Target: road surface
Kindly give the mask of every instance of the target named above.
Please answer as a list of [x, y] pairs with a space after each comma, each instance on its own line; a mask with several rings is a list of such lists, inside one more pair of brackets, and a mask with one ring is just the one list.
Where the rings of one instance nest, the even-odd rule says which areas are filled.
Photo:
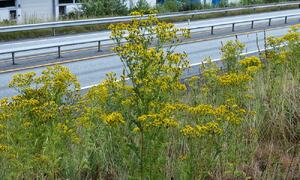
[[[108, 72], [115, 72], [119, 75], [122, 71], [122, 65], [119, 59], [116, 55], [110, 55], [101, 57], [93, 58], [83, 61], [78, 61], [62, 64], [69, 68], [77, 77], [80, 83], [83, 88], [89, 86], [99, 83], [104, 80], [105, 76]], [[235, 35], [220, 38], [206, 41], [192, 40], [192, 42], [185, 43], [177, 47], [176, 52], [185, 52], [188, 54], [188, 58], [191, 64], [202, 62], [205, 57], [210, 57], [213, 59], [220, 58], [220, 53], [219, 49], [221, 45], [221, 42], [225, 43], [226, 41], [235, 39]], [[11, 79], [14, 74], [19, 73], [23, 73], [33, 71], [37, 72], [39, 74], [46, 67], [37, 67], [37, 68], [13, 72], [1, 73], [0, 76], [0, 98], [13, 96], [17, 93], [14, 89], [9, 89], [7, 85]], [[258, 39], [260, 48], [264, 48], [264, 35], [263, 31], [258, 33], [251, 33], [238, 36], [238, 39], [243, 42], [246, 46], [245, 52], [257, 50], [256, 36]], [[274, 36], [278, 37], [283, 35], [287, 33], [290, 27], [284, 27], [280, 28], [271, 29], [266, 31], [267, 36]]]
[[[18, 49], [22, 47], [38, 47], [46, 44], [69, 43], [75, 43], [79, 41], [92, 41], [100, 39], [109, 39], [110, 31], [100, 31], [102, 32], [91, 33], [72, 35], [53, 37], [42, 38], [38, 39], [26, 40], [18, 41], [4, 42], [0, 43], [0, 52], [3, 51], [15, 49]], [[246, 15], [242, 15], [226, 17], [216, 18], [204, 20], [200, 20], [188, 22], [184, 22], [176, 23], [176, 27], [183, 28], [193, 28], [205, 25], [209, 26], [210, 25], [222, 22], [223, 23], [229, 23], [235, 21], [245, 20], [250, 20], [258, 18], [267, 18], [273, 16], [286, 16], [295, 14], [300, 13], [300, 9], [294, 9], [290, 10], [287, 10], [271, 12], [261, 13]], [[35, 51], [30, 51], [17, 53], [17, 56], [27, 56], [42, 53], [56, 52], [58, 48], [52, 48], [48, 49], [44, 49]], [[64, 50], [69, 50], [88, 47], [95, 46], [95, 43], [88, 43], [90, 44], [85, 44], [63, 47]], [[250, 23], [245, 23], [243, 24], [236, 24], [235, 29], [238, 31], [246, 28], [249, 32]], [[285, 18], [272, 20], [272, 25], [279, 24], [283, 25], [284, 21]], [[268, 24], [268, 20], [265, 21], [255, 22], [255, 27], [259, 27]], [[230, 29], [232, 25], [227, 25], [225, 26], [221, 26], [215, 27], [215, 31], [226, 28]], [[11, 54], [6, 54], [4, 55], [0, 55], [0, 59], [11, 58]], [[293, 21], [297, 20], [299, 23], [299, 17], [295, 18], [295, 16], [288, 21]], [[205, 29], [193, 30], [194, 31], [209, 31], [210, 28]], [[109, 44], [113, 43], [111, 41], [107, 41], [102, 43], [102, 45]]]

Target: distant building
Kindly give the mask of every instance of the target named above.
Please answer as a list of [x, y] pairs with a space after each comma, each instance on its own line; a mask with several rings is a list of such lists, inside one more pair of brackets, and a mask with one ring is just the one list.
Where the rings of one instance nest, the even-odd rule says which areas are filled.
[[[139, 0], [124, 0], [126, 1], [122, 0], [127, 4], [128, 8], [133, 8], [134, 6], [138, 1]], [[158, 0], [146, 0], [149, 4], [151, 6], [155, 6], [156, 5]]]
[[[61, 16], [65, 15], [80, 8], [80, 0], [0, 0], [0, 21], [15, 21], [18, 23], [24, 23], [45, 21], [49, 21], [57, 19]], [[220, 2], [220, 0], [191, 0], [191, 2], [200, 2], [204, 4], [216, 4]], [[135, 4], [139, 0], [120, 0], [127, 4], [128, 8], [133, 8]], [[146, 0], [151, 6], [155, 6], [158, 3], [164, 3], [166, 0]], [[227, 0], [231, 3], [235, 3], [240, 0]]]
[[[80, 0], [0, 0], [0, 21], [8, 20], [9, 21], [15, 21], [18, 23], [25, 23], [37, 21], [49, 21], [57, 19], [61, 16], [65, 15], [80, 8]], [[136, 3], [137, 0], [124, 0], [122, 0], [130, 5]], [[156, 4], [156, 0], [147, 0], [149, 4], [154, 5]], [[130, 4], [127, 2], [131, 1], [133, 2]]]
[[20, 23], [35, 21], [44, 21], [56, 19], [61, 15], [64, 15], [74, 10], [81, 5], [77, 2], [80, 0], [0, 0], [0, 21], [7, 20], [12, 21], [16, 21]]

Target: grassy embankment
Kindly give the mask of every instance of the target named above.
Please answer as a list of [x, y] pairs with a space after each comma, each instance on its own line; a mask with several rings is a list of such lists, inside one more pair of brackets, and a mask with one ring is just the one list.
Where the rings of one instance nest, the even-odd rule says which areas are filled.
[[[158, 22], [154, 17], [142, 22], [135, 20], [129, 25], [112, 26], [112, 36], [117, 45], [116, 51], [124, 64], [124, 72], [119, 82], [112, 72], [103, 84], [91, 89], [84, 97], [79, 96], [79, 85], [75, 76], [70, 73], [68, 69], [58, 66], [49, 68], [40, 76], [30, 73], [15, 76], [9, 86], [18, 89], [19, 95], [9, 99], [0, 100], [0, 177], [11, 179], [162, 179], [299, 179], [300, 97], [300, 40], [299, 25], [283, 38], [269, 38], [268, 45], [271, 49], [262, 54], [260, 58], [254, 57], [245, 58], [240, 55], [245, 45], [237, 41], [229, 41], [221, 49], [224, 68], [220, 69], [213, 63], [209, 61], [201, 67], [203, 74], [180, 82], [183, 68], [188, 68], [187, 55], [172, 52], [178, 41], [176, 33], [182, 31], [186, 38], [189, 34], [186, 30], [174, 29], [172, 25]], [[145, 28], [159, 39], [156, 48], [152, 48], [152, 36], [142, 36], [144, 32]], [[124, 33], [130, 31], [127, 43], [121, 43]], [[163, 50], [163, 45], [170, 43], [171, 47]], [[127, 85], [125, 78], [131, 78], [131, 85]], [[284, 43], [288, 46], [278, 47]]]

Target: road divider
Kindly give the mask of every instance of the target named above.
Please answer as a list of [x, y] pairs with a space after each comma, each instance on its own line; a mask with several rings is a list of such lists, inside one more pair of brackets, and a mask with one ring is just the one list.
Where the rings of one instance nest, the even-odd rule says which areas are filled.
[[[98, 39], [95, 39], [83, 40], [72, 42], [65, 43], [63, 42], [48, 44], [40, 45], [32, 47], [23, 47], [8, 49], [0, 50], [0, 54], [11, 54], [12, 65], [16, 65], [16, 53], [30, 51], [39, 50], [44, 49], [57, 48], [57, 52], [58, 58], [62, 58], [61, 53], [63, 47], [70, 46], [85, 44], [92, 43], [97, 43], [97, 51], [101, 53], [101, 45], [103, 42], [112, 41], [110, 38], [102, 38]], [[287, 24], [288, 20], [288, 18], [295, 17], [300, 17], [300, 13], [296, 14], [292, 14], [283, 16], [273, 16], [262, 18], [256, 18], [249, 20], [243, 20], [235, 21], [224, 23], [223, 22], [215, 23], [207, 25], [203, 25], [194, 27], [190, 27], [186, 29], [193, 30], [198, 30], [210, 28], [210, 34], [214, 35], [214, 28], [217, 27], [232, 25], [232, 32], [236, 31], [235, 30], [235, 26], [238, 24], [251, 23], [251, 29], [255, 28], [254, 27], [254, 22], [264, 21], [268, 20], [268, 26], [272, 26], [271, 25], [272, 20], [277, 19], [283, 19], [285, 24]]]
[[[0, 33], [9, 32], [27, 31], [31, 30], [52, 29], [53, 34], [54, 36], [57, 28], [68, 27], [88, 25], [96, 25], [109, 24], [114, 23], [127, 22], [131, 20], [137, 16], [121, 16], [119, 17], [100, 18], [94, 19], [79, 20], [67, 21], [51, 22], [35, 24], [8, 26], [0, 27]], [[293, 6], [298, 6], [300, 9], [300, 1], [293, 1], [295, 2], [272, 3], [270, 4], [252, 5], [242, 7], [228, 8], [217, 8], [205, 10], [198, 10], [181, 12], [177, 12], [166, 14], [156, 14], [159, 19], [173, 18], [182, 17], [191, 17], [199, 15], [205, 15], [209, 14], [218, 13], [237, 12], [245, 10], [251, 10], [256, 11], [260, 9], [273, 8], [283, 8]], [[146, 16], [142, 18], [148, 18]]]

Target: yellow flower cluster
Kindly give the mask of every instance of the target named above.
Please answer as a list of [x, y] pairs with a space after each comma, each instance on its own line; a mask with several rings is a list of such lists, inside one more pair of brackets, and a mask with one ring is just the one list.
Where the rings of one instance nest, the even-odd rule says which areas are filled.
[[136, 133], [141, 131], [139, 127], [135, 127], [132, 131]]
[[253, 80], [253, 79], [250, 75], [246, 74], [230, 73], [225, 73], [225, 74], [218, 77], [218, 81], [221, 86], [237, 86], [244, 85], [244, 84], [249, 82]]
[[25, 108], [35, 106], [37, 106], [41, 103], [38, 100], [34, 99], [24, 99], [20, 97], [22, 96], [16, 96], [12, 97], [14, 105], [15, 105], [19, 108]]
[[4, 125], [0, 124], [0, 130], [5, 129], [7, 127]]
[[69, 137], [71, 138], [72, 142], [77, 143], [81, 142], [80, 141], [80, 138], [76, 133], [74, 129], [70, 127], [68, 127], [68, 125], [64, 123], [58, 123], [57, 125], [57, 129], [60, 130]]
[[152, 122], [151, 125], [155, 127], [167, 127], [165, 128], [172, 127], [177, 127], [179, 126], [179, 122], [177, 120], [169, 118], [167, 118], [160, 120], [161, 119], [157, 119]]
[[[87, 129], [90, 128], [94, 125], [91, 121], [89, 117], [85, 116], [82, 116], [76, 119], [76, 126], [81, 127], [83, 127]], [[92, 108], [85, 108], [85, 110], [87, 113], [92, 112], [91, 109]]]
[[253, 56], [251, 57], [247, 57], [242, 60], [239, 61], [239, 63], [242, 67], [242, 68], [246, 69], [246, 72], [250, 73], [254, 73], [261, 69], [263, 65], [261, 61], [258, 57]]
[[114, 112], [108, 115], [102, 115], [102, 118], [105, 123], [111, 126], [117, 125], [120, 124], [125, 124], [125, 120], [122, 114], [118, 112]]
[[32, 124], [29, 120], [25, 120], [23, 123], [23, 125], [27, 128], [31, 126], [32, 126]]
[[[213, 107], [212, 105], [206, 104], [201, 104], [197, 106], [193, 107], [191, 107], [185, 104], [181, 104], [167, 105], [162, 111], [162, 112], [169, 113], [176, 111], [184, 111], [188, 113], [193, 115], [197, 115], [197, 117], [206, 116], [212, 116], [214, 119], [221, 120], [229, 121], [234, 124], [239, 124], [244, 119], [242, 118], [247, 112], [245, 109], [241, 108], [236, 104], [232, 103], [229, 103], [225, 105], [221, 105], [217, 107]], [[145, 117], [143, 116], [143, 118], [147, 118]]]
[[177, 127], [179, 126], [179, 122], [177, 120], [170, 118], [167, 117], [167, 113], [171, 113], [171, 112], [164, 110], [162, 110], [160, 114], [153, 114], [143, 115], [139, 117], [138, 116], [138, 121], [142, 122], [142, 123], [146, 124], [146, 127], [167, 127], [165, 128], [172, 127]]
[[215, 112], [213, 107], [211, 106], [213, 105], [200, 104], [202, 105], [199, 105], [195, 107], [191, 107], [187, 109], [190, 113], [200, 115], [200, 116], [213, 115]]
[[9, 84], [9, 86], [10, 88], [15, 87], [26, 87], [30, 86], [30, 85], [33, 81], [33, 80], [36, 75], [36, 73], [32, 72], [24, 74], [18, 74], [14, 75], [13, 79]]
[[292, 42], [296, 42], [300, 41], [300, 33], [298, 31], [299, 27], [298, 29], [297, 26], [295, 26], [290, 32], [282, 37], [283, 40], [286, 41]]
[[58, 123], [57, 126], [57, 128], [61, 130], [65, 133], [72, 133], [73, 131], [73, 129], [69, 128], [67, 125], [62, 123]]
[[144, 14], [142, 12], [138, 11], [133, 11], [129, 14], [132, 16], [142, 16]]
[[93, 87], [91, 91], [88, 91], [88, 92], [85, 97], [88, 101], [96, 101], [101, 103], [105, 103], [109, 95], [109, 93], [108, 88], [104, 85], [106, 84], [102, 83], [100, 85]]
[[3, 151], [1, 152], [8, 151], [10, 149], [9, 146], [1, 144], [0, 145], [0, 152]]
[[4, 99], [0, 99], [0, 107], [7, 106], [8, 104], [8, 98], [2, 98]]
[[[193, 107], [189, 106], [185, 104], [168, 104], [162, 109], [161, 114], [171, 114], [177, 112], [186, 112], [186, 115], [195, 115], [191, 117], [198, 118], [205, 117], [205, 119], [213, 119], [219, 122], [210, 122], [203, 125], [199, 124], [193, 125], [185, 125], [181, 130], [182, 134], [186, 136], [190, 136], [197, 137], [204, 135], [211, 134], [219, 134], [223, 131], [219, 126], [224, 122], [228, 122], [232, 124], [237, 125], [241, 123], [247, 113], [246, 109], [241, 108], [236, 104], [235, 104], [233, 100], [229, 100], [226, 105], [221, 105], [217, 107], [213, 107], [212, 105], [208, 104], [201, 104], [197, 106]], [[158, 125], [159, 126], [166, 126], [179, 127], [181, 122], [174, 120], [167, 122], [163, 120], [165, 119], [159, 120], [159, 114], [155, 114], [151, 115], [145, 115], [138, 117], [139, 121], [144, 123], [147, 122], [153, 122], [152, 126]]]
[[183, 127], [181, 131], [184, 136], [193, 137], [199, 137], [204, 136], [208, 134], [213, 134], [220, 135], [222, 133], [222, 129], [220, 128], [218, 123], [214, 122], [210, 122], [204, 125], [197, 125], [193, 127], [191, 125], [187, 125]]

